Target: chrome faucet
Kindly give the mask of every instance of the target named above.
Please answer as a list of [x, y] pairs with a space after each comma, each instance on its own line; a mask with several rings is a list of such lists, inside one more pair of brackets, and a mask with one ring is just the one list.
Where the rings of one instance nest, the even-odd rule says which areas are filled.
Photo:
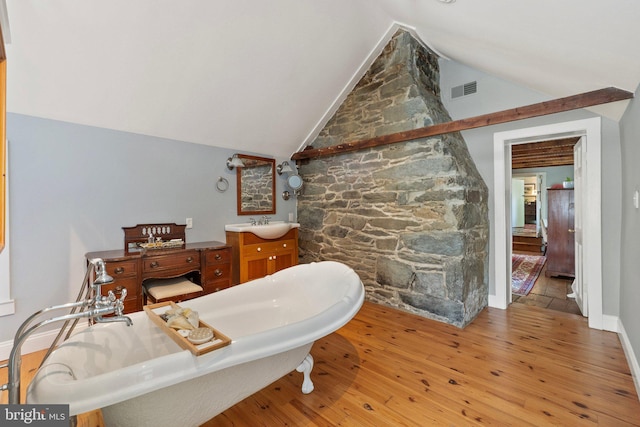
[[256, 220], [255, 218], [251, 218], [249, 219], [250, 223], [252, 226], [259, 225], [268, 225], [270, 220], [271, 219], [267, 216], [265, 215], [260, 218], [262, 219]]
[[92, 284], [94, 296], [92, 303], [93, 309], [109, 309], [108, 313], [103, 314], [114, 314], [116, 315], [113, 317], [104, 318], [102, 314], [98, 314], [92, 318], [96, 323], [125, 322], [129, 327], [132, 323], [131, 319], [123, 315], [124, 309], [124, 301], [127, 295], [127, 289], [123, 288], [119, 299], [114, 295], [113, 291], [109, 290], [107, 296], [102, 295], [101, 286], [107, 284], [113, 283], [114, 279], [106, 273], [106, 265], [102, 259], [95, 259], [96, 277]]
[[[21, 347], [29, 336], [38, 329], [44, 326], [61, 321], [65, 322], [43, 360], [47, 358], [65, 331], [70, 321], [74, 322], [67, 334], [68, 338], [79, 319], [86, 318], [98, 323], [113, 322], [124, 322], [128, 326], [132, 325], [131, 319], [123, 315], [124, 307], [124, 300], [127, 294], [126, 289], [123, 289], [120, 299], [116, 298], [115, 294], [110, 290], [106, 296], [101, 294], [101, 286], [112, 283], [114, 279], [106, 273], [106, 266], [102, 259], [97, 258], [90, 261], [79, 295], [75, 302], [49, 307], [39, 311], [30, 316], [18, 329], [15, 335], [13, 344], [8, 363], [0, 368], [8, 367], [8, 383], [0, 386], [0, 390], [9, 390], [9, 396], [8, 403], [13, 404], [20, 404], [20, 385]], [[61, 309], [70, 309], [70, 313], [65, 315], [50, 318], [30, 326], [35, 319], [44, 313]], [[91, 282], [91, 274], [95, 272], [96, 279]], [[109, 314], [115, 314], [115, 317], [102, 317]], [[86, 296], [82, 297], [86, 290]], [[81, 310], [76, 312], [76, 308]]]

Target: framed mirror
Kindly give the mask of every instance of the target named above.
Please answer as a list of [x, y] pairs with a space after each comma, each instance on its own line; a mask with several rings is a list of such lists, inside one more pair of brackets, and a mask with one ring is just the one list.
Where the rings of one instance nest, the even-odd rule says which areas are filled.
[[237, 215], [262, 215], [275, 214], [276, 210], [275, 205], [275, 159], [239, 154], [238, 157], [244, 162], [244, 167], [237, 167]]

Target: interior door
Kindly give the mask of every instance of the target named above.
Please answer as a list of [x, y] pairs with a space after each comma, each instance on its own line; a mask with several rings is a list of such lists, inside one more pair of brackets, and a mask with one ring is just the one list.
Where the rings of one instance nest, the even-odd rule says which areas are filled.
[[512, 213], [511, 226], [514, 227], [524, 227], [525, 218], [524, 193], [524, 180], [516, 178], [512, 179], [511, 206], [511, 215]]
[[583, 136], [574, 146], [574, 213], [575, 247], [575, 279], [572, 285], [573, 295], [583, 315], [583, 316], [588, 317], [587, 288], [583, 271], [583, 204], [585, 187], [583, 184], [583, 167], [586, 160], [586, 141]]

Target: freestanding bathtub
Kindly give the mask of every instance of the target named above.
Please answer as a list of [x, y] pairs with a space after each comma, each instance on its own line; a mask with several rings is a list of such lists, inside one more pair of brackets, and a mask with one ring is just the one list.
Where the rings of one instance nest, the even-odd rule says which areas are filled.
[[357, 274], [342, 263], [326, 261], [292, 267], [272, 275], [219, 292], [183, 302], [179, 305], [198, 311], [201, 319], [232, 339], [231, 345], [199, 356], [181, 348], [150, 320], [145, 312], [132, 313], [133, 326], [128, 327], [123, 323], [97, 324], [75, 334], [56, 349], [36, 375], [27, 392], [27, 402], [49, 404], [62, 403], [70, 405], [70, 416], [101, 407], [106, 426], [197, 426], [297, 368], [305, 377], [303, 392], [309, 392], [314, 388], [308, 377], [313, 363], [309, 353], [314, 341], [333, 332], [348, 322], [359, 311], [364, 299], [364, 288]]

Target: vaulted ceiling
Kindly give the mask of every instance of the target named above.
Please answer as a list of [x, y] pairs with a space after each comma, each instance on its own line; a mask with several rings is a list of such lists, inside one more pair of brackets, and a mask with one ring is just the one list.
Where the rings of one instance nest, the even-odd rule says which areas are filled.
[[[408, 29], [441, 56], [543, 93], [551, 99], [611, 86], [635, 92], [640, 80], [640, 55], [635, 54], [640, 43], [640, 3], [632, 0], [544, 0], [496, 1], [459, 0], [449, 3], [436, 0], [193, 0], [185, 1], [167, 0], [7, 0], [11, 44], [7, 45], [8, 67], [8, 111], [52, 119], [284, 157], [296, 151], [313, 137], [400, 24]], [[602, 114], [618, 120], [627, 102], [619, 102], [599, 108]]]

